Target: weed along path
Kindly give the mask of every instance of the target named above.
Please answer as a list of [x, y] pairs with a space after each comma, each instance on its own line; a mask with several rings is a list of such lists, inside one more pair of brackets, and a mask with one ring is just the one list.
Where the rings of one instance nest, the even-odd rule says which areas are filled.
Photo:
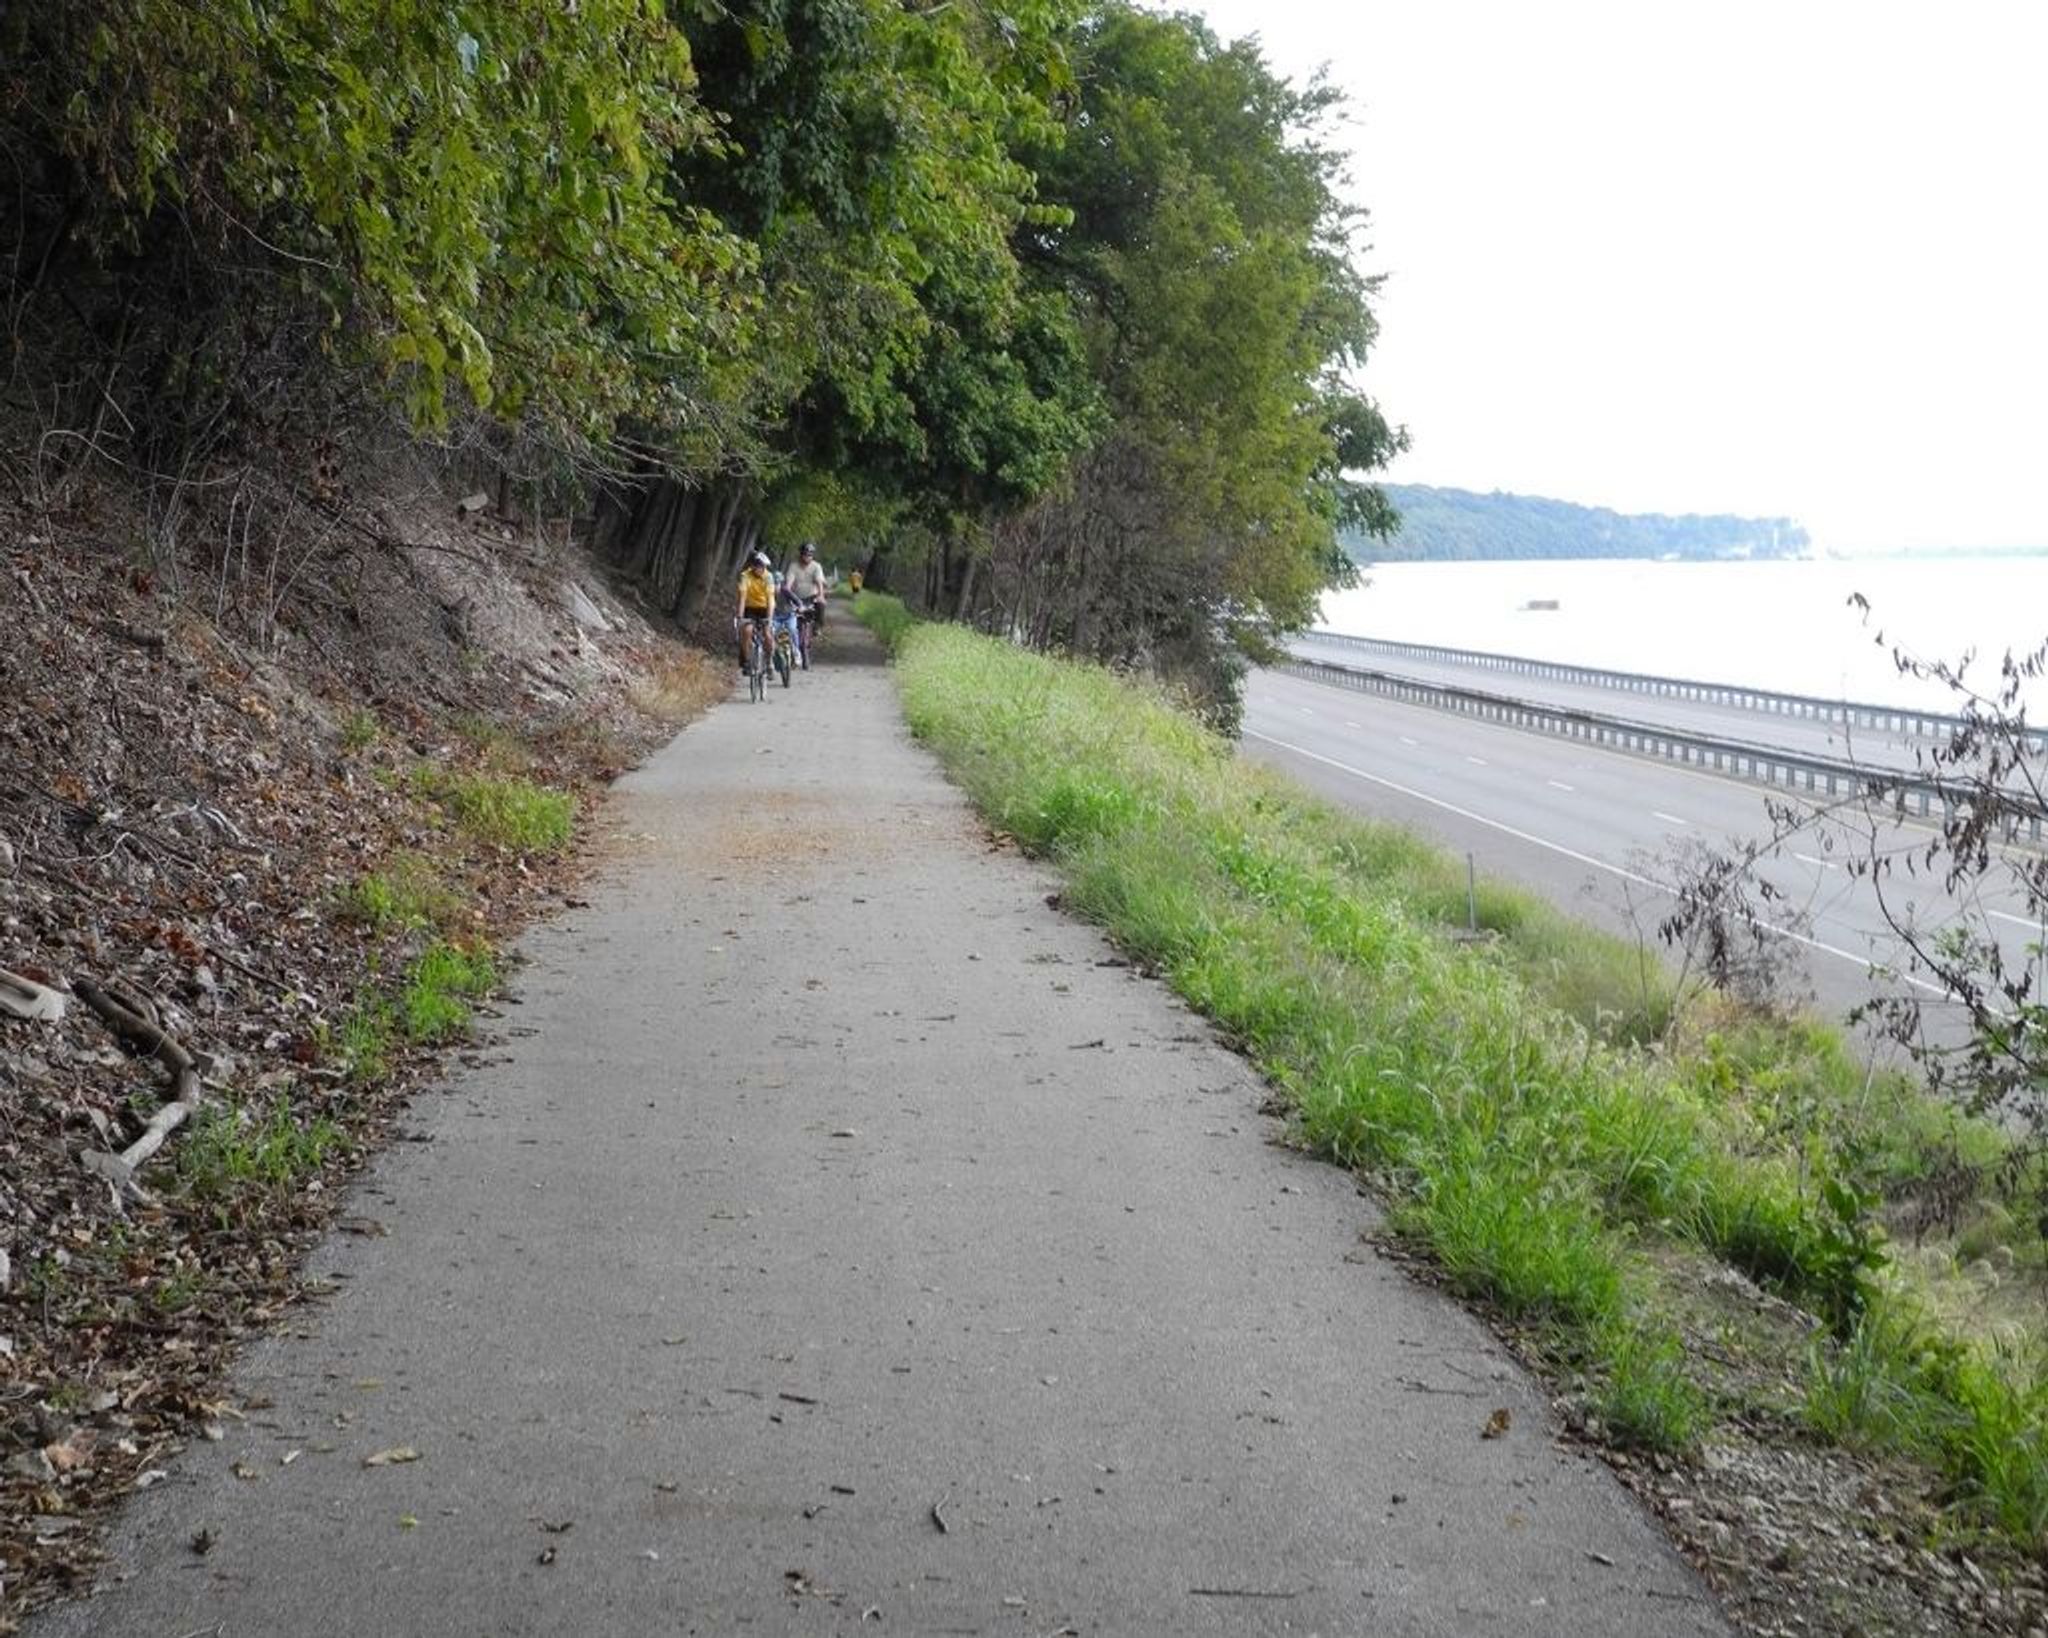
[[1711, 1598], [1606, 1472], [1557, 1444], [1545, 1402], [1474, 1321], [1363, 1245], [1375, 1214], [1345, 1173], [1283, 1148], [1253, 1075], [1189, 1011], [1049, 904], [1050, 874], [987, 843], [964, 802], [905, 734], [874, 640], [842, 620], [818, 675], [718, 709], [620, 787], [618, 853], [582, 909], [534, 933], [486, 1060], [414, 1106], [412, 1132], [373, 1168], [316, 1267], [333, 1291], [248, 1355], [218, 1442], [196, 1444], [120, 1523], [104, 1589], [31, 1623], [35, 1637], [718, 1633], [839, 1630], [1010, 1634], [1723, 1632]]

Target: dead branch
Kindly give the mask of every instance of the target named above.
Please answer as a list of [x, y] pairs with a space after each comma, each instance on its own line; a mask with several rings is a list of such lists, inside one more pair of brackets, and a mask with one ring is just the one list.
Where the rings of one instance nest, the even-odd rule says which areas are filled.
[[201, 1083], [196, 1061], [181, 1042], [91, 981], [74, 980], [72, 990], [85, 1005], [100, 1017], [128, 1050], [161, 1063], [171, 1072], [173, 1096], [150, 1120], [141, 1135], [121, 1153], [89, 1151], [82, 1161], [88, 1169], [105, 1178], [124, 1194], [131, 1190], [135, 1173], [160, 1149], [167, 1137], [193, 1114], [201, 1099]]

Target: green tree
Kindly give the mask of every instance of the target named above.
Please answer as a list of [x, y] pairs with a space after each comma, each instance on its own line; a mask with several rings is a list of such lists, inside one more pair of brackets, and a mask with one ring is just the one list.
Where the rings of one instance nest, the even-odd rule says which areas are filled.
[[839, 497], [870, 496], [879, 519], [912, 504], [985, 505], [1056, 471], [1070, 415], [1040, 407], [1030, 361], [1056, 354], [1057, 319], [1020, 295], [1010, 235], [1033, 209], [1034, 179], [1012, 150], [1051, 135], [1050, 100], [1063, 83], [1064, 0], [1030, 0], [997, 16], [977, 6], [909, 8], [889, 0], [750, 0], [699, 10], [685, 22], [722, 143], [679, 156], [674, 185], [758, 247], [760, 278], [758, 369], [744, 429], [720, 470], [641, 483], [618, 512], [620, 554], [687, 623], [777, 515], [781, 490], [837, 481]]
[[[219, 286], [241, 333], [266, 312], [316, 315], [319, 357], [368, 362], [390, 378], [416, 422], [432, 427], [471, 406], [577, 449], [603, 445], [621, 415], [659, 413], [680, 392], [715, 390], [749, 323], [752, 247], [666, 186], [676, 157], [717, 144], [713, 123], [697, 99], [687, 44], [656, 0], [468, 0], [85, 0], [69, 6], [8, 8], [4, 44], [19, 77], [6, 116], [10, 148], [25, 160], [16, 233], [44, 276], [70, 262], [104, 276], [109, 307], [190, 310], [197, 283]], [[168, 333], [147, 379], [158, 393], [175, 379], [189, 400], [245, 396], [249, 353]], [[304, 351], [270, 361], [280, 372], [307, 363]]]
[[1000, 531], [988, 611], [994, 622], [1029, 639], [1180, 673], [1227, 717], [1240, 655], [1310, 616], [1317, 594], [1347, 568], [1335, 540], [1339, 523], [1385, 524], [1377, 492], [1348, 475], [1381, 465], [1402, 438], [1349, 383], [1374, 338], [1370, 282], [1353, 265], [1361, 218], [1340, 199], [1341, 164], [1320, 135], [1337, 102], [1327, 87], [1294, 88], [1269, 71], [1250, 44], [1223, 45], [1201, 22], [1113, 3], [1095, 7], [1075, 38], [1078, 93], [1064, 142], [1032, 151], [1042, 194], [1067, 214], [1026, 225], [1019, 251], [1040, 287], [1058, 292], [1077, 314], [1108, 412], [1108, 431], [1062, 493]]

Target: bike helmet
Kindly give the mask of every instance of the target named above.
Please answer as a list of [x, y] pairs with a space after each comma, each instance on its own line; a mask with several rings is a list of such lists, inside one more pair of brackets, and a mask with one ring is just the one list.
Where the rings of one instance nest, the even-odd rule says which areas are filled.
[[764, 551], [756, 550], [750, 556], [748, 561], [751, 566], [766, 569], [770, 567], [770, 559]]
[[785, 577], [781, 571], [771, 571], [770, 577], [772, 585], [779, 589], [784, 583]]
[[807, 541], [802, 544], [799, 549], [799, 559], [809, 559], [815, 557], [816, 549], [814, 544]]

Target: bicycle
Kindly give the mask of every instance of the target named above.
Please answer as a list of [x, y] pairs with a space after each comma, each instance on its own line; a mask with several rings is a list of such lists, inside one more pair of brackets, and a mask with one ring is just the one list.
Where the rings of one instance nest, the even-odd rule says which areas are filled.
[[816, 644], [822, 628], [822, 599], [802, 604], [797, 616], [799, 661], [803, 669], [809, 670]]
[[798, 642], [791, 628], [796, 622], [784, 617], [777, 617], [773, 623], [773, 646], [772, 661], [774, 669], [785, 689], [791, 685], [791, 677], [799, 662]]
[[768, 617], [749, 615], [744, 618], [748, 633], [746, 673], [750, 702], [759, 702], [765, 697], [767, 657], [767, 644], [764, 628]]

